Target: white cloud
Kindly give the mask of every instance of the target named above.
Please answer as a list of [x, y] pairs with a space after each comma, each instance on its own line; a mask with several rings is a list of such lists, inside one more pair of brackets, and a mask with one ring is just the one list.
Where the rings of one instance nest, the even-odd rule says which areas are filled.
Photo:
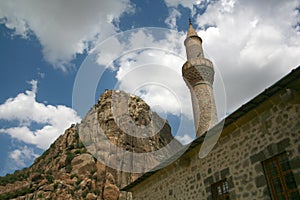
[[9, 153], [9, 157], [13, 160], [14, 164], [14, 167], [17, 168], [25, 167], [26, 165], [25, 161], [32, 161], [30, 160], [34, 159], [39, 156], [38, 154], [34, 153], [34, 149], [29, 147], [25, 145], [26, 146], [19, 148], [21, 149], [16, 149], [12, 151]]
[[[151, 107], [159, 106], [163, 109], [161, 113], [170, 113], [178, 116], [182, 114], [191, 119], [193, 118], [192, 109], [192, 105], [190, 95], [190, 91], [186, 85], [182, 77], [182, 66], [186, 60], [185, 49], [183, 42], [186, 37], [186, 33], [163, 29], [154, 31], [146, 30], [139, 30], [138, 32], [131, 34], [128, 40], [131, 45], [126, 45], [135, 50], [122, 56], [117, 60], [118, 66], [114, 66], [115, 69], [118, 69], [116, 77], [119, 82], [119, 88], [128, 92], [130, 92], [142, 97]], [[226, 110], [224, 89], [223, 84], [218, 71], [216, 70], [215, 92], [220, 100], [217, 103], [219, 116], [223, 117]], [[166, 35], [158, 40], [155, 35]], [[139, 38], [140, 42], [136, 42], [136, 38]]]
[[114, 1], [99, 0], [85, 1], [75, 0], [77, 1], [62, 1], [58, 0], [46, 1], [33, 0], [21, 1], [10, 0], [12, 1], [0, 1], [0, 23], [4, 23], [7, 28], [14, 30], [14, 34], [19, 35], [25, 38], [32, 33], [37, 37], [43, 48], [43, 52], [45, 59], [56, 67], [66, 71], [70, 61], [75, 57], [77, 53], [82, 53], [87, 50], [89, 50], [89, 46], [94, 44], [98, 40], [102, 40], [116, 32], [116, 28], [112, 22], [118, 22], [119, 17], [126, 12], [132, 12], [133, 10], [128, 0]]
[[173, 54], [157, 49], [146, 49], [137, 53], [129, 54], [124, 57], [120, 60], [120, 66], [118, 69], [116, 78], [118, 79], [119, 84], [118, 88], [135, 94], [142, 98], [152, 107], [160, 107], [160, 114], [169, 113], [179, 116], [181, 114], [187, 115], [192, 120], [191, 104], [186, 102], [186, 96], [189, 96], [189, 91], [181, 75], [181, 66], [183, 63], [183, 59]]
[[180, 18], [181, 17], [181, 13], [177, 10], [173, 8], [172, 8], [170, 12], [170, 15], [166, 18], [165, 22], [169, 27], [169, 28], [173, 29], [177, 29], [177, 25], [176, 22], [177, 18]]
[[229, 110], [233, 110], [253, 97], [275, 82], [281, 77], [289, 72], [299, 64], [300, 44], [300, 33], [296, 31], [294, 25], [300, 21], [300, 17], [299, 12], [295, 12], [295, 8], [300, 5], [299, 1], [273, 1], [268, 3], [259, 1], [235, 1], [232, 0], [228, 1], [220, 1], [208, 6], [206, 12], [202, 15], [198, 15], [197, 20], [198, 24], [202, 26], [209, 24], [215, 26], [199, 32], [204, 42], [204, 48], [209, 54], [222, 73], [226, 88], [229, 105]]
[[[161, 117], [166, 118], [171, 114], [176, 115], [180, 120], [180, 131], [173, 129], [173, 134], [182, 133], [183, 127], [189, 127], [189, 130], [192, 130], [193, 124], [193, 117], [191, 100], [190, 96], [190, 92], [182, 77], [181, 69], [186, 59], [183, 43], [186, 36], [185, 33], [161, 28], [144, 28], [131, 30], [115, 36], [100, 44], [88, 58], [86, 63], [92, 66], [94, 62], [107, 70], [114, 69], [117, 82], [114, 88], [123, 90], [141, 97], [150, 105], [153, 110], [159, 113]], [[116, 46], [119, 48], [104, 48], [110, 45]], [[85, 63], [80, 67], [87, 68]], [[108, 50], [103, 53], [102, 49]], [[102, 84], [101, 79], [98, 84]]]
[[233, 12], [234, 7], [236, 2], [235, 0], [221, 0], [221, 4], [223, 8], [224, 12]]
[[177, 7], [180, 4], [193, 10], [196, 7], [200, 8], [201, 6], [206, 5], [204, 14], [197, 15], [194, 27], [198, 28], [198, 34], [203, 40], [203, 47], [207, 58], [212, 60], [221, 73], [225, 84], [228, 105], [228, 110], [232, 111], [271, 85], [283, 76], [299, 65], [300, 45], [300, 34], [299, 30], [300, 16], [299, 12], [300, 2], [297, 0], [279, 1], [265, 1], [229, 0], [193, 2], [193, 6], [183, 1], [173, 1], [165, 0], [167, 5], [171, 8]]
[[[193, 16], [197, 13], [197, 9], [196, 8], [200, 9], [204, 9], [210, 2], [211, 4], [211, 0], [164, 0], [168, 8], [171, 8], [173, 12], [172, 12], [171, 12], [169, 17], [170, 19], [171, 15], [174, 15], [174, 10], [178, 9], [179, 6], [181, 6], [185, 8], [190, 9], [191, 13], [191, 17], [195, 17]], [[179, 15], [178, 17], [180, 17]]]
[[[104, 53], [109, 56], [103, 56], [101, 52], [98, 57], [103, 59], [108, 57], [115, 61], [113, 66], [111, 68], [116, 70], [116, 77], [118, 81], [117, 88], [132, 93], [133, 93], [143, 98], [151, 107], [160, 109], [160, 114], [171, 113], [178, 116], [183, 113], [191, 119], [192, 119], [192, 113], [191, 104], [186, 102], [186, 96], [189, 96], [189, 91], [181, 75], [181, 68], [185, 60], [182, 56], [183, 56], [185, 50], [182, 45], [185, 36], [183, 33], [173, 32], [166, 29], [159, 29], [155, 30], [147, 29], [138, 29], [140, 30], [133, 31], [127, 36], [122, 38], [118, 44], [123, 51], [124, 52], [129, 52], [119, 56], [113, 49]], [[157, 35], [164, 36], [160, 38], [156, 38]], [[116, 44], [116, 42], [109, 42], [109, 44]], [[103, 49], [102, 45], [99, 49]], [[112, 62], [107, 60], [107, 63]], [[103, 60], [101, 64], [105, 63]]]
[[192, 141], [193, 141], [194, 138], [192, 138], [188, 135], [187, 134], [183, 135], [178, 135], [174, 137], [184, 145], [188, 144]]
[[[37, 81], [31, 80], [32, 89], [27, 91], [23, 93], [18, 94], [15, 98], [11, 98], [7, 99], [4, 103], [0, 105], [0, 120], [13, 121], [18, 121], [20, 125], [16, 126], [7, 128], [1, 128], [0, 132], [8, 134], [12, 137], [22, 141], [29, 144], [33, 144], [40, 148], [44, 149], [48, 148], [51, 143], [60, 135], [64, 133], [64, 130], [70, 126], [73, 123], [79, 122], [80, 118], [76, 114], [74, 110], [63, 105], [59, 105], [55, 106], [42, 104], [36, 101], [37, 85]], [[42, 128], [36, 129], [34, 128], [33, 123], [43, 127]]]
[[[186, 60], [185, 49], [183, 43], [186, 37], [186, 33], [157, 28], [145, 28], [143, 29], [137, 29], [126, 32], [120, 36], [116, 36], [110, 39], [103, 44], [100, 44], [95, 51], [97, 60], [92, 55], [90, 60], [96, 62], [103, 67], [115, 70], [117, 82], [115, 88], [123, 90], [141, 97], [157, 112], [164, 118], [169, 113], [181, 118], [183, 114], [187, 119], [182, 121], [186, 124], [188, 120], [193, 121], [193, 116], [190, 92], [182, 77], [182, 66]], [[220, 111], [224, 111], [224, 96], [220, 95], [221, 107]], [[110, 45], [117, 46], [119, 48], [103, 48]], [[104, 52], [100, 51], [103, 49], [108, 50]], [[220, 85], [223, 82], [219, 81]], [[216, 88], [224, 89], [221, 87]]]
[[180, 5], [184, 7], [188, 8], [192, 10], [194, 5], [199, 5], [201, 2], [201, 0], [165, 0], [166, 5], [169, 7], [175, 7], [175, 8], [179, 6]]

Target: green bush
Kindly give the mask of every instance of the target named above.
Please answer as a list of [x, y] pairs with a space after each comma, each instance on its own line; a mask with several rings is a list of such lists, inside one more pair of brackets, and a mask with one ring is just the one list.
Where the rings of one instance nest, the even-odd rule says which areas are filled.
[[48, 181], [48, 183], [53, 183], [53, 176], [49, 174], [48, 175], [47, 173], [46, 178]]
[[49, 150], [50, 148], [54, 148], [55, 144], [55, 142], [53, 142], [50, 146]]
[[94, 189], [92, 192], [98, 196], [100, 195], [100, 189], [96, 188], [98, 189]]
[[70, 173], [72, 171], [72, 167], [71, 164], [67, 164], [65, 168], [67, 173]]
[[9, 193], [0, 195], [0, 199], [2, 200], [6, 200], [15, 198], [19, 196], [23, 196], [25, 195], [33, 192], [33, 190], [29, 188], [25, 188]]
[[43, 194], [41, 193], [39, 193], [38, 196], [38, 198], [43, 198]]
[[75, 131], [75, 139], [78, 140], [79, 138], [79, 136], [78, 131]]
[[39, 173], [35, 173], [37, 174], [34, 174], [31, 180], [33, 182], [37, 182], [42, 179], [43, 179], [42, 175]]
[[71, 162], [76, 155], [76, 154], [73, 153], [69, 151], [67, 152], [66, 165], [66, 172], [69, 173], [70, 173], [72, 169]]
[[81, 182], [81, 180], [79, 178], [76, 182], [77, 187]]
[[74, 149], [74, 144], [70, 144], [72, 145], [69, 145], [68, 149], [70, 150]]
[[55, 191], [58, 187], [59, 185], [59, 182], [56, 182], [53, 187]]
[[7, 174], [6, 176], [2, 177], [0, 177], [0, 185], [5, 185], [9, 183], [14, 183], [12, 182], [24, 180], [29, 177], [29, 172], [25, 171], [28, 169], [26, 169], [21, 171], [17, 170], [14, 174]]
[[74, 153], [77, 154], [81, 154], [81, 150], [80, 149], [76, 149]]
[[78, 175], [76, 174], [72, 174], [70, 177], [70, 179], [73, 179], [74, 177], [78, 178]]
[[77, 148], [83, 148], [84, 146], [82, 142], [80, 141], [77, 146]]
[[67, 153], [66, 164], [71, 163], [72, 160], [75, 156], [75, 154], [71, 152], [68, 151]]
[[83, 190], [82, 197], [85, 198], [89, 192], [89, 190], [85, 190], [84, 192]]
[[43, 173], [42, 169], [38, 168], [35, 170], [36, 172], [42, 174]]
[[91, 170], [90, 172], [92, 176], [96, 171], [97, 173], [97, 168], [96, 167], [92, 169]]

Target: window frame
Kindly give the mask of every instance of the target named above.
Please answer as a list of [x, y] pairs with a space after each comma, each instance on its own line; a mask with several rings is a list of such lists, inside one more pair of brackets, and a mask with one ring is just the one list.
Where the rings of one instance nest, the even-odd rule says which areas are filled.
[[[278, 199], [278, 195], [282, 195], [286, 198], [284, 199], [289, 199], [289, 194], [293, 193], [294, 192], [298, 193], [298, 196], [300, 196], [298, 191], [297, 184], [294, 177], [293, 170], [291, 169], [289, 159], [286, 152], [285, 152], [278, 154], [262, 162], [263, 167], [265, 176], [267, 181], [267, 184], [270, 195], [273, 200], [277, 200]], [[285, 176], [289, 174], [293, 175], [292, 176], [292, 181], [295, 182], [295, 187], [291, 189], [286, 182], [285, 177]], [[277, 179], [277, 181], [279, 177], [280, 184], [282, 189], [283, 190], [279, 193], [276, 192], [276, 187], [274, 184], [274, 180]], [[274, 175], [270, 169], [270, 165], [273, 165], [271, 164], [275, 164], [275, 168], [277, 173]], [[281, 159], [286, 159], [285, 164], [287, 164], [287, 169], [283, 169], [281, 161]]]
[[[215, 200], [228, 200], [229, 198], [229, 188], [227, 179], [226, 178], [224, 179], [219, 181], [212, 184], [211, 187], [212, 199]], [[221, 191], [219, 192], [221, 192], [221, 196], [217, 196], [218, 194], [218, 187], [220, 187]]]

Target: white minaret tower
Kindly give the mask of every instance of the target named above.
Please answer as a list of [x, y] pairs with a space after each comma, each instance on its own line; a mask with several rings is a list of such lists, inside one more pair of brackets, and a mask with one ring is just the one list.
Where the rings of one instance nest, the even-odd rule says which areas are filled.
[[186, 40], [185, 38], [184, 44], [186, 48], [187, 59], [186, 63], [182, 66], [182, 74], [184, 79], [188, 86], [191, 91], [192, 100], [194, 117], [197, 138], [204, 133], [217, 123], [218, 121], [216, 109], [213, 92], [214, 71], [212, 62], [204, 57], [202, 46], [202, 40], [197, 34], [192, 25], [191, 21], [190, 19]]

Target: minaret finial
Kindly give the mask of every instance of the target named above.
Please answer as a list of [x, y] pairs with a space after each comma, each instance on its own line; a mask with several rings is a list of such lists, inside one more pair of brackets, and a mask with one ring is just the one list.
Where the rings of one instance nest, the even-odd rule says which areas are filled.
[[192, 24], [191, 18], [189, 18], [189, 24]]

